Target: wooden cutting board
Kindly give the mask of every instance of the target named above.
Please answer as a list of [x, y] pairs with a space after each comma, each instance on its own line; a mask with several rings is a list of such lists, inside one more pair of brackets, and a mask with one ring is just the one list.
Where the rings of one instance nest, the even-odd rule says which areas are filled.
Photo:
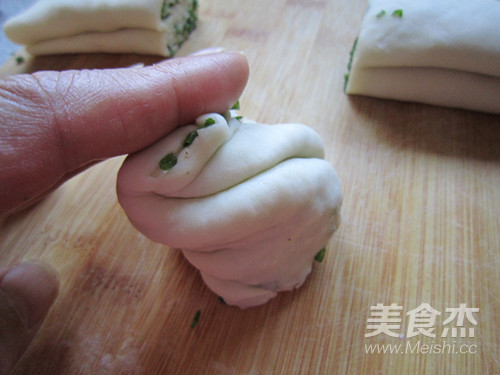
[[[0, 264], [7, 265], [31, 258], [49, 262], [59, 271], [62, 284], [60, 295], [35, 341], [16, 368], [15, 374], [449, 374], [500, 374], [500, 327], [500, 116], [414, 104], [343, 95], [343, 80], [349, 53], [368, 1], [276, 0], [272, 1], [200, 0], [200, 24], [179, 54], [184, 56], [204, 47], [219, 46], [246, 52], [252, 75], [241, 100], [241, 114], [264, 123], [303, 122], [320, 132], [326, 145], [326, 158], [336, 167], [344, 192], [343, 223], [329, 246], [324, 263], [315, 264], [312, 275], [300, 290], [283, 294], [263, 306], [246, 310], [223, 305], [204, 285], [196, 270], [176, 251], [149, 241], [132, 228], [117, 202], [113, 185], [122, 157], [102, 162], [66, 183], [40, 204], [6, 221], [0, 231]], [[19, 65], [12, 58], [1, 70], [2, 75], [48, 69], [117, 67], [159, 61], [155, 56], [66, 55], [30, 59]], [[381, 333], [370, 338], [369, 319], [375, 319], [376, 305], [386, 306], [399, 305], [400, 327], [392, 330], [398, 338]], [[425, 303], [441, 314], [433, 324], [435, 339], [421, 333], [408, 338], [414, 311]], [[444, 322], [461, 303], [474, 310], [475, 325], [466, 319], [463, 328], [474, 328], [474, 335], [452, 335], [452, 328], [460, 328], [458, 321]], [[402, 344], [400, 353], [369, 353], [374, 344]], [[202, 312], [196, 328], [189, 327], [197, 310]], [[445, 327], [450, 328], [448, 336], [441, 337]]]

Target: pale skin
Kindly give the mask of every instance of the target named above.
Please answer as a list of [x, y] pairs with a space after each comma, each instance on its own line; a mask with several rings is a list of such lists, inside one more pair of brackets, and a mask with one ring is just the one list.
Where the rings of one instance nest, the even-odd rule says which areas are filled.
[[[5, 218], [31, 206], [72, 176], [100, 160], [137, 151], [151, 144], [179, 126], [187, 124], [203, 113], [226, 111], [238, 100], [247, 82], [249, 72], [246, 58], [241, 53], [205, 51], [201, 54], [171, 60], [149, 67], [106, 70], [51, 72], [41, 72], [30, 75], [16, 75], [0, 80], [0, 218]], [[7, 373], [17, 362], [28, 346], [43, 322], [58, 293], [59, 278], [49, 265], [32, 262], [0, 268], [0, 374]]]

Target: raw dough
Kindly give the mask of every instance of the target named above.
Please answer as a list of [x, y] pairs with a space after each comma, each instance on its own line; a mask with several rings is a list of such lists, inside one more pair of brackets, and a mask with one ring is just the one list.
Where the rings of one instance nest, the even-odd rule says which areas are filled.
[[346, 90], [347, 94], [358, 94], [383, 98], [410, 101], [496, 113], [500, 112], [500, 0], [421, 0], [417, 1], [401, 0], [372, 0], [362, 23], [358, 39], [353, 50]]
[[4, 26], [5, 35], [15, 43], [26, 45], [28, 52], [37, 55], [65, 53], [75, 53], [98, 52], [155, 54], [165, 56], [172, 56], [196, 26], [197, 16], [197, 0], [84, 0], [80, 1], [68, 0], [40, 0], [23, 13], [7, 21]]
[[[119, 171], [117, 183], [118, 199], [133, 225], [150, 239], [182, 250], [187, 259], [198, 269], [207, 285], [228, 303], [243, 308], [263, 304], [281, 292], [299, 287], [310, 273], [315, 254], [324, 247], [339, 224], [341, 197], [339, 182], [333, 167], [323, 159], [324, 152], [320, 136], [307, 126], [298, 124], [266, 125], [234, 118], [229, 114], [209, 114], [198, 117], [196, 124], [180, 128], [150, 147], [128, 157]], [[183, 144], [194, 132], [198, 134], [188, 147]], [[167, 170], [159, 168], [160, 159]], [[213, 124], [202, 127], [208, 121]]]

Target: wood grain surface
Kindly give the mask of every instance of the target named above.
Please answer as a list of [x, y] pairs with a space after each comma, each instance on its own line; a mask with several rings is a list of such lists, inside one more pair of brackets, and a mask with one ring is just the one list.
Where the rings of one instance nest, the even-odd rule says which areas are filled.
[[[271, 1], [200, 0], [200, 24], [178, 55], [186, 55], [211, 45], [244, 51], [250, 63], [251, 77], [241, 100], [241, 114], [264, 123], [302, 122], [319, 131], [326, 145], [326, 157], [338, 171], [344, 195], [342, 225], [332, 239], [323, 263], [314, 265], [313, 273], [300, 290], [282, 294], [264, 306], [244, 310], [224, 305], [204, 285], [197, 271], [176, 251], [150, 241], [132, 228], [116, 200], [115, 177], [123, 157], [104, 161], [71, 180], [33, 208], [7, 220], [0, 229], [0, 264], [7, 265], [34, 258], [52, 264], [60, 274], [62, 290], [42, 329], [13, 373], [18, 374], [462, 374], [500, 374], [500, 116], [416, 104], [346, 96], [342, 89], [349, 53], [368, 1], [275, 0]], [[64, 55], [28, 59], [20, 65], [11, 59], [0, 69], [2, 75], [50, 69], [107, 68], [159, 61], [157, 57], [130, 55]], [[383, 333], [368, 338], [368, 319], [373, 319], [372, 305], [399, 304], [401, 323], [395, 338]], [[409, 338], [411, 311], [426, 303], [440, 313], [433, 326], [436, 337], [428, 337], [421, 333]], [[440, 337], [445, 327], [460, 327], [457, 320], [444, 324], [452, 310], [462, 304], [480, 311], [472, 313], [478, 324], [466, 320], [463, 327], [474, 328], [474, 335]], [[400, 353], [369, 353], [369, 345], [402, 344]], [[197, 310], [202, 312], [196, 328], [189, 327]]]

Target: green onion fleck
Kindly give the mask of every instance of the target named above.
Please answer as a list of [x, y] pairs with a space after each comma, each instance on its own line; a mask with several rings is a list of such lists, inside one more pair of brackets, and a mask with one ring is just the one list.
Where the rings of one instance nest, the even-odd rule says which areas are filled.
[[207, 127], [211, 125], [215, 124], [215, 120], [212, 118], [207, 118], [204, 123], [203, 126], [203, 127]]
[[190, 146], [198, 135], [198, 132], [196, 131], [191, 131], [186, 137], [183, 143], [183, 147], [186, 147]]
[[244, 117], [242, 116], [235, 116], [235, 119], [239, 121]]
[[159, 161], [159, 166], [161, 170], [166, 171], [167, 171], [173, 168], [177, 163], [177, 157], [174, 153], [170, 153], [165, 156]]
[[22, 64], [25, 61], [23, 56], [16, 56], [15, 60], [18, 65]]
[[201, 315], [201, 310], [198, 310], [195, 314], [195, 315], [190, 325], [191, 328], [195, 328], [198, 323], [200, 319]]
[[395, 10], [392, 14], [392, 16], [398, 18], [402, 18], [403, 16], [403, 11], [402, 9], [399, 9]]
[[356, 37], [353, 43], [353, 45], [349, 54], [350, 57], [349, 60], [347, 68], [348, 68], [348, 71], [350, 71], [352, 67], [352, 63], [354, 58], [354, 56], [357, 46], [358, 41], [358, 37]]
[[379, 18], [383, 17], [386, 13], [386, 11], [384, 10], [382, 10], [378, 13], [377, 13], [376, 17]]
[[169, 17], [171, 13], [171, 8], [172, 8], [179, 3], [179, 0], [169, 0], [171, 1], [164, 0], [162, 5], [161, 12], [161, 16], [162, 20], [163, 20]]
[[355, 51], [357, 47], [358, 39], [360, 37], [356, 37], [353, 43], [353, 45], [350, 51], [349, 56], [349, 60], [347, 65], [348, 73], [344, 75], [344, 93], [348, 84], [349, 74], [351, 70], [354, 57]]
[[169, 14], [170, 16], [170, 12], [169, 5], [167, 4], [167, 0], [164, 0], [162, 5], [161, 14], [161, 18], [162, 20], [168, 18]]
[[234, 110], [238, 110], [240, 109], [240, 105], [239, 100], [237, 101], [236, 102], [231, 109]]
[[315, 255], [314, 260], [320, 263], [322, 262], [325, 256], [326, 252], [326, 247], [324, 247]]
[[176, 53], [176, 49], [172, 46], [170, 44], [166, 46], [168, 47], [167, 48], [169, 52], [169, 57], [174, 57]]

